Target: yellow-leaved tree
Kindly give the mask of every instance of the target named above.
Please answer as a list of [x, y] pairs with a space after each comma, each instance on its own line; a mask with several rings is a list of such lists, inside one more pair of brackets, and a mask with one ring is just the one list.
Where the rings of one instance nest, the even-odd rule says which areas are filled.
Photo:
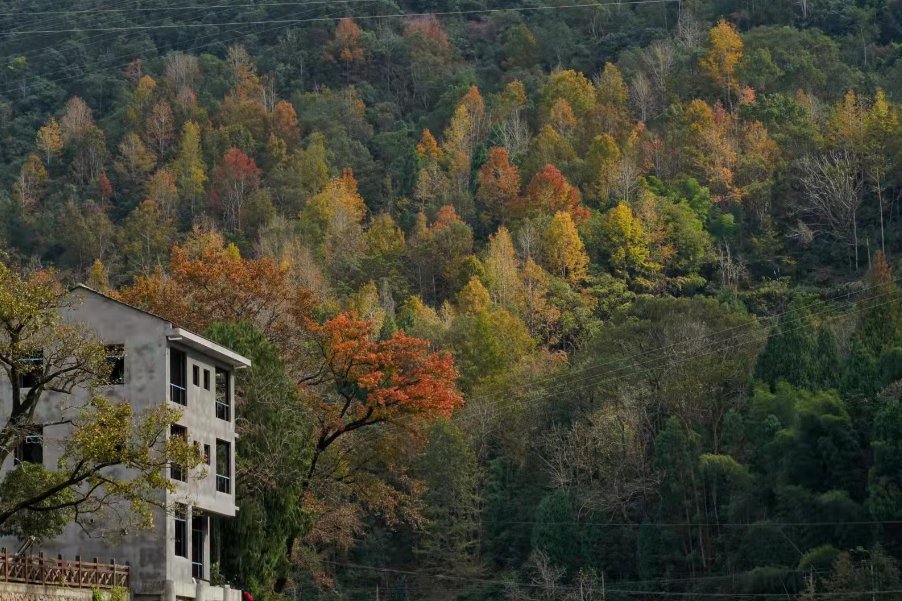
[[736, 69], [743, 56], [743, 41], [735, 26], [725, 20], [721, 20], [709, 31], [706, 54], [700, 60], [700, 66], [716, 85], [724, 90], [728, 104], [732, 111], [732, 95], [739, 88], [736, 78]]
[[[193, 469], [203, 460], [197, 450], [178, 437], [166, 439], [171, 426], [180, 416], [179, 412], [163, 405], [138, 415], [128, 402], [106, 399], [98, 389], [110, 379], [105, 347], [86, 326], [66, 319], [63, 314], [76, 303], [47, 272], [19, 273], [0, 261], [0, 362], [10, 395], [10, 409], [0, 421], [0, 464], [30, 437], [52, 438], [59, 432], [62, 455], [55, 466], [21, 461], [0, 480], [0, 534], [45, 538], [55, 536], [70, 522], [119, 527], [123, 515], [129, 515], [130, 526], [150, 526], [151, 508], [161, 489], [172, 489], [164, 468], [172, 461]], [[131, 511], [116, 513], [116, 521], [106, 512], [126, 503]], [[129, 476], [113, 468], [128, 466]]]

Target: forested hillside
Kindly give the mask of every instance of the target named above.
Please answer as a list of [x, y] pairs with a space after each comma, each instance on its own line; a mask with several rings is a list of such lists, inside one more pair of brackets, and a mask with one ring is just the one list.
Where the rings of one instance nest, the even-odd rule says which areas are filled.
[[63, 282], [81, 281], [227, 344], [255, 361], [239, 380], [238, 518], [216, 534], [218, 576], [264, 600], [311, 599], [902, 599], [902, 296], [896, 282], [902, 256], [902, 0], [601, 0], [597, 2], [446, 0], [189, 1], [7, 0], [0, 9], [0, 235], [5, 262], [24, 272], [52, 272]]

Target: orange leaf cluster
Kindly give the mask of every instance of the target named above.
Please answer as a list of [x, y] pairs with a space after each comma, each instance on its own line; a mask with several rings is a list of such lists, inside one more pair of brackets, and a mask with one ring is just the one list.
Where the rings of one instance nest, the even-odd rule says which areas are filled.
[[272, 258], [244, 259], [233, 245], [226, 246], [219, 234], [204, 234], [196, 238], [193, 245], [175, 245], [172, 249], [168, 274], [159, 269], [147, 276], [139, 276], [131, 287], [124, 288], [116, 295], [123, 301], [142, 308], [192, 330], [202, 333], [212, 322], [251, 322], [276, 340], [284, 339], [287, 315], [302, 315], [310, 306], [309, 293], [294, 286], [287, 266], [277, 264]]
[[[313, 328], [314, 335], [319, 339], [327, 365], [323, 372], [331, 374], [332, 383], [340, 400], [328, 399], [320, 402], [321, 422], [329, 432], [325, 440], [333, 440], [343, 433], [374, 423], [392, 422], [402, 418], [427, 418], [447, 417], [464, 402], [455, 385], [457, 376], [451, 356], [445, 352], [430, 352], [428, 341], [411, 337], [399, 332], [386, 340], [371, 340], [372, 322], [358, 318], [354, 312], [341, 314]], [[415, 429], [416, 423], [404, 424]], [[318, 380], [311, 385], [322, 383]]]
[[553, 165], [547, 163], [532, 179], [527, 187], [520, 211], [523, 216], [531, 216], [537, 214], [553, 215], [561, 211], [569, 213], [577, 224], [581, 223], [588, 219], [589, 214], [587, 209], [581, 205], [581, 195], [578, 189], [569, 183], [562, 173]]

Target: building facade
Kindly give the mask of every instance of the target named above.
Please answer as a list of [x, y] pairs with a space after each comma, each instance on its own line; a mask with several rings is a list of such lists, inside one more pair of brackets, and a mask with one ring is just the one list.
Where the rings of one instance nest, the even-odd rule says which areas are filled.
[[[110, 399], [128, 401], [138, 415], [142, 410], [168, 403], [183, 413], [168, 435], [184, 437], [203, 453], [204, 464], [190, 471], [174, 464], [168, 468], [176, 492], [160, 491], [162, 507], [155, 508], [151, 529], [132, 529], [126, 516], [107, 515], [85, 528], [74, 524], [67, 527], [63, 534], [32, 549], [52, 556], [110, 559], [130, 565], [132, 600], [158, 600], [233, 601], [240, 598], [239, 591], [209, 584], [216, 547], [216, 526], [219, 520], [234, 517], [238, 510], [235, 501], [235, 436], [234, 391], [235, 371], [250, 366], [249, 360], [218, 344], [156, 316], [120, 302], [84, 286], [77, 286], [70, 292], [75, 298], [72, 307], [66, 310], [66, 319], [88, 325], [105, 345], [112, 370], [111, 383], [100, 391]], [[21, 461], [39, 462], [49, 467], [55, 466], [63, 450], [68, 426], [51, 426], [28, 437], [0, 469], [0, 474]], [[75, 405], [69, 395], [58, 395], [49, 402], [41, 402], [39, 423], [55, 422]], [[0, 386], [0, 416], [9, 405], [10, 392]], [[0, 545], [15, 549], [19, 541], [0, 538]]]

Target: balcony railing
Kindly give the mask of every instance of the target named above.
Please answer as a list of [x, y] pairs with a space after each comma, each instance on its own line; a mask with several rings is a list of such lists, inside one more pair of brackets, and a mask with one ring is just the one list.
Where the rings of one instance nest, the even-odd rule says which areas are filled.
[[226, 421], [230, 421], [231, 408], [229, 404], [217, 400], [215, 404], [215, 413], [217, 418]]
[[118, 564], [113, 560], [109, 563], [99, 563], [97, 557], [90, 562], [83, 562], [78, 555], [74, 561], [64, 560], [61, 555], [56, 558], [45, 558], [43, 554], [18, 556], [7, 553], [3, 547], [0, 551], [0, 582], [48, 585], [72, 588], [101, 589], [108, 589], [116, 587], [129, 588], [129, 566]]
[[187, 405], [187, 388], [174, 383], [170, 383], [170, 401], [185, 406]]

